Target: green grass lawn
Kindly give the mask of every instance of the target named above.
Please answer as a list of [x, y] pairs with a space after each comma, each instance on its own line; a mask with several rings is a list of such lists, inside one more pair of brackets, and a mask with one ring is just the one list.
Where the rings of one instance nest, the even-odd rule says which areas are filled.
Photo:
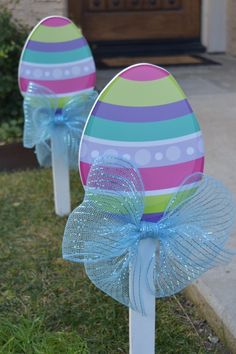
[[[50, 169], [12, 173], [0, 173], [0, 262], [1, 266], [0, 277], [0, 353], [7, 354], [33, 353], [42, 354], [111, 354], [128, 353], [128, 310], [95, 288], [87, 278], [81, 265], [63, 261], [61, 255], [61, 244], [66, 218], [57, 217], [54, 212], [51, 173]], [[211, 345], [207, 340], [209, 329], [198, 316], [194, 307], [184, 300], [183, 294], [179, 296], [157, 301], [157, 310], [156, 353], [168, 354], [173, 353], [189, 354], [200, 353], [224, 353], [221, 344]], [[74, 207], [82, 201], [83, 192], [78, 175], [75, 171], [72, 175], [72, 201]]]

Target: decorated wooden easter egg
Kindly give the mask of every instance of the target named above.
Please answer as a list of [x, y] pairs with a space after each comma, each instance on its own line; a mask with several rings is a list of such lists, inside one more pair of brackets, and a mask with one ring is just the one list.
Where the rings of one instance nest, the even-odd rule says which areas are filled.
[[95, 66], [92, 54], [87, 42], [79, 28], [67, 18], [58, 16], [54, 16], [43, 19], [38, 23], [29, 36], [23, 49], [19, 65], [19, 70], [18, 74], [20, 91], [24, 95], [27, 90], [29, 82], [33, 82], [48, 88], [56, 94], [59, 100], [59, 107], [63, 107], [66, 102], [74, 95], [94, 88], [96, 79], [96, 73]]
[[[162, 68], [151, 64], [137, 64], [129, 67], [117, 75], [105, 88], [100, 94], [89, 116], [81, 142], [79, 158], [80, 158], [80, 171], [82, 183], [86, 185], [87, 176], [94, 159], [104, 154], [118, 156], [129, 160], [138, 167], [143, 181], [145, 192], [145, 206], [143, 220], [156, 221], [160, 219], [171, 198], [185, 178], [194, 173], [203, 171], [204, 161], [204, 152], [202, 134], [196, 117], [183, 91], [171, 74]], [[184, 189], [193, 188], [193, 183], [189, 183]]]

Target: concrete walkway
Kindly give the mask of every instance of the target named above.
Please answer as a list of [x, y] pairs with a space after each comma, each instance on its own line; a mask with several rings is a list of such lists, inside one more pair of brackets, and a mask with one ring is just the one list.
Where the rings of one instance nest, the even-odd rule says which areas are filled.
[[[221, 66], [210, 65], [210, 66], [173, 67], [167, 68], [175, 77], [186, 93], [199, 120], [204, 136], [205, 141], [206, 157], [205, 172], [224, 182], [232, 192], [236, 200], [236, 58], [223, 55], [212, 55], [211, 58], [221, 63]], [[223, 342], [225, 341], [231, 353], [236, 353], [236, 255], [233, 260], [229, 265], [210, 271], [186, 290], [187, 295], [198, 305], [203, 315], [214, 329]], [[100, 70], [98, 73], [98, 89], [102, 89], [119, 70]], [[228, 246], [236, 249], [236, 226]]]

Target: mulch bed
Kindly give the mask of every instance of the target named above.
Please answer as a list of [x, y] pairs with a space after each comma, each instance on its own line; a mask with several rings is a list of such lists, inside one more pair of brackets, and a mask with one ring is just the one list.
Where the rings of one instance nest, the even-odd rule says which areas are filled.
[[22, 143], [11, 143], [13, 144], [8, 144], [0, 146], [0, 171], [10, 171], [23, 170], [35, 168], [39, 167], [34, 150], [35, 149], [27, 149], [23, 147]]

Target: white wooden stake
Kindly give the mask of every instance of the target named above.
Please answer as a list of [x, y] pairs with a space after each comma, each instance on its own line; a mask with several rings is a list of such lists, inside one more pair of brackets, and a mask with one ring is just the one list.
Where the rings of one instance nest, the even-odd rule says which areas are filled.
[[150, 292], [149, 288], [147, 287], [146, 276], [148, 267], [155, 248], [155, 240], [148, 238], [140, 241], [139, 247], [138, 258], [136, 265], [136, 270], [141, 265], [141, 275], [140, 280], [136, 271], [135, 275], [134, 282], [130, 282], [130, 297], [133, 301], [133, 291], [132, 287], [134, 287], [134, 291], [137, 291], [140, 287], [142, 294], [142, 300], [143, 306], [146, 316], [143, 315], [139, 312], [134, 311], [130, 309], [129, 312], [129, 332], [130, 354], [155, 354], [155, 298]]
[[68, 148], [64, 142], [64, 137], [63, 139], [64, 133], [62, 127], [58, 126], [53, 132], [51, 138], [52, 163], [53, 181], [54, 195], [55, 211], [57, 215], [62, 216], [67, 215], [71, 212], [70, 191], [70, 184], [68, 150]]

